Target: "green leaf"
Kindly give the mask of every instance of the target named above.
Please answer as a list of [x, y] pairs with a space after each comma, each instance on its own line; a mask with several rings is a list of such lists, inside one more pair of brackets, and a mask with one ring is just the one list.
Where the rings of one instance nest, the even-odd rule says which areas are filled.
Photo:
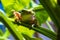
[[2, 3], [4, 8], [5, 12], [9, 14], [7, 15], [12, 15], [11, 9], [12, 10], [14, 10], [18, 11], [23, 9], [29, 5], [30, 4], [30, 0], [1, 0]]
[[21, 3], [27, 6], [28, 6], [31, 0], [22, 0]]
[[6, 40], [4, 38], [0, 37], [0, 40]]
[[55, 40], [57, 35], [55, 35], [57, 34], [47, 29], [40, 27], [34, 28], [34, 27], [31, 29], [35, 30], [35, 31], [40, 33], [54, 40]]
[[7, 28], [6, 31], [3, 36], [3, 38], [8, 38], [10, 35], [10, 33]]
[[44, 40], [41, 38], [31, 38], [31, 40]]
[[33, 10], [35, 11], [35, 15], [40, 24], [44, 23], [47, 19], [48, 17], [48, 15], [46, 11], [43, 7], [44, 6], [40, 5], [39, 6], [34, 8]]
[[[47, 11], [53, 21], [56, 25], [56, 26], [58, 29], [57, 39], [55, 40], [59, 40], [60, 38], [60, 5], [56, 4], [54, 7], [50, 0], [47, 0], [43, 1], [45, 0], [40, 0], [41, 3]], [[55, 1], [56, 0], [54, 0], [54, 1]], [[56, 1], [57, 3], [57, 0]]]
[[[3, 14], [0, 13], [0, 17], [4, 18], [0, 20], [5, 24], [6, 27], [9, 29], [10, 32], [15, 36], [19, 36], [20, 35], [21, 36], [20, 34], [23, 33], [27, 34], [29, 37], [32, 37], [34, 33], [34, 31], [33, 30], [31, 30], [23, 26], [18, 26], [14, 24], [9, 20], [9, 18], [8, 18], [7, 19], [5, 18], [6, 16], [3, 15]], [[8, 37], [8, 35], [7, 34], [9, 34], [8, 30], [6, 32], [3, 37]], [[10, 25], [7, 27], [7, 25]], [[8, 20], [9, 22], [7, 22]], [[18, 28], [16, 29], [16, 27]], [[11, 32], [10, 30], [12, 30]], [[15, 33], [16, 31], [17, 33]], [[10, 23], [12, 23], [10, 24]], [[8, 24], [6, 25], [6, 24]], [[12, 26], [14, 26], [12, 27]], [[13, 29], [13, 28], [15, 28]], [[17, 30], [19, 30], [17, 31]], [[14, 31], [12, 32], [12, 31]], [[3, 21], [2, 20], [3, 20]], [[6, 22], [5, 21], [6, 21]], [[11, 24], [12, 24], [12, 25]], [[15, 34], [15, 35], [14, 34]], [[17, 35], [16, 34], [17, 34]], [[19, 34], [19, 35], [18, 34]], [[19, 38], [19, 37], [18, 38]]]
[[9, 30], [12, 35], [13, 33], [13, 37], [14, 36], [16, 40], [23, 40], [23, 37], [20, 32], [19, 33], [17, 29], [12, 22], [7, 18], [9, 17], [6, 17], [0, 10], [0, 20]]
[[25, 34], [22, 34], [26, 40], [42, 40], [42, 38], [32, 38]]
[[4, 31], [0, 30], [0, 36], [3, 36], [3, 32]]
[[23, 23], [20, 24], [23, 25], [28, 28], [33, 30], [42, 34], [54, 40], [55, 40], [57, 35], [54, 31], [53, 33], [52, 31], [39, 26], [35, 27], [31, 27], [31, 29], [30, 26], [28, 27], [27, 24]]
[[22, 34], [26, 40], [31, 40], [31, 37], [27, 36], [26, 34], [22, 33]]
[[[2, 0], [2, 3], [7, 14], [8, 13], [7, 15], [9, 16], [12, 15], [11, 9], [12, 10], [13, 9], [17, 11], [20, 10], [24, 9], [25, 7], [29, 6], [31, 0], [9, 0], [11, 1], [7, 0]], [[29, 34], [29, 35], [31, 38], [34, 33], [34, 31], [30, 30], [29, 29], [24, 27], [18, 26], [18, 29], [16, 30], [20, 30], [18, 31], [22, 33], [23, 31], [23, 33], [28, 34]], [[7, 4], [7, 5], [6, 6], [6, 4]], [[21, 30], [22, 28], [22, 31]], [[24, 30], [25, 30], [25, 31], [24, 32]], [[29, 33], [30, 32], [32, 33]]]
[[[14, 8], [12, 9], [20, 10], [24, 8], [25, 6], [29, 5], [30, 1], [31, 0], [9, 0], [11, 1], [7, 0], [1, 0], [2, 4], [3, 4], [4, 8], [7, 7], [11, 8], [12, 7]], [[5, 9], [5, 11], [6, 11], [6, 10]]]
[[35, 32], [36, 31], [32, 30], [29, 29], [24, 26], [17, 26], [18, 31], [27, 35], [30, 37], [32, 37]]

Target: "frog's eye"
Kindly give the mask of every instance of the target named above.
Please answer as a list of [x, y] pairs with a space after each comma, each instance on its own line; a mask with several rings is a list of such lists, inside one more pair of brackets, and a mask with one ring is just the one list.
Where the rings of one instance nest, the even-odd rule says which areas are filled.
[[17, 12], [22, 13], [28, 12], [26, 10], [22, 10]]
[[26, 10], [22, 10], [22, 12], [29, 12]]

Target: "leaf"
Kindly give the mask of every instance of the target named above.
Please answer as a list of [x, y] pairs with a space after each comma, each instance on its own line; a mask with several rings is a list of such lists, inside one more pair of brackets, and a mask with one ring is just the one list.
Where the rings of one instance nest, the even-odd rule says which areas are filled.
[[48, 15], [46, 11], [43, 7], [44, 6], [40, 5], [39, 6], [34, 8], [33, 10], [35, 11], [35, 15], [40, 24], [40, 25], [46, 21], [48, 17]]
[[29, 5], [30, 1], [31, 0], [1, 0], [2, 3], [4, 8], [5, 12], [8, 13], [9, 16], [11, 14], [12, 16], [12, 14], [11, 10], [15, 10], [18, 11], [23, 9]]
[[31, 40], [44, 40], [41, 38], [31, 38]]
[[54, 31], [53, 33], [52, 31], [39, 26], [35, 27], [31, 27], [31, 28], [26, 25], [28, 24], [22, 23], [21, 24], [28, 28], [40, 33], [50, 38], [55, 40], [57, 35]]
[[[9, 20], [9, 18], [6, 18], [7, 17], [0, 13], [0, 17], [2, 17], [2, 21], [1, 18], [0, 19], [5, 25], [9, 29], [10, 33], [12, 33], [14, 36], [22, 39], [21, 35], [22, 36], [21, 33], [24, 33], [27, 34], [29, 37], [32, 37], [33, 34], [34, 34], [34, 31], [27, 28], [23, 26], [18, 26], [14, 24]], [[8, 35], [7, 34], [9, 34], [8, 31], [4, 35], [3, 37], [5, 37], [6, 36], [7, 37]], [[20, 37], [18, 37], [20, 35]], [[4, 21], [4, 20], [6, 20]], [[12, 32], [12, 31], [14, 31]], [[8, 21], [9, 21], [9, 22]], [[8, 26], [9, 25], [9, 26]], [[13, 27], [12, 27], [13, 26]], [[17, 27], [16, 26], [17, 26]], [[14, 29], [13, 28], [14, 28]], [[10, 30], [11, 30], [11, 31]], [[17, 31], [18, 30], [18, 31]], [[14, 34], [15, 34], [15, 35]]]
[[32, 38], [25, 34], [22, 34], [26, 40], [42, 40], [42, 38]]
[[[28, 6], [30, 2], [30, 0], [9, 0], [11, 1], [7, 0], [2, 0], [2, 3], [5, 9], [5, 13], [6, 12], [8, 16], [13, 16], [11, 10], [13, 9], [17, 11], [21, 10]], [[34, 31], [30, 30], [27, 28], [19, 26], [17, 26], [17, 30], [19, 30], [19, 32], [27, 34], [29, 34], [30, 38], [34, 33]], [[21, 30], [22, 28], [22, 32]], [[6, 6], [6, 4], [7, 4], [7, 5]], [[25, 31], [24, 32], [24, 30], [25, 30]], [[30, 32], [32, 33], [29, 33]]]
[[31, 0], [23, 0], [21, 1], [24, 5], [28, 6]]
[[[50, 0], [47, 0], [43, 1], [45, 0], [40, 0], [41, 3], [47, 11], [49, 15], [53, 21], [56, 25], [56, 26], [58, 29], [57, 39], [54, 40], [59, 40], [60, 38], [60, 5], [56, 4], [54, 7]], [[56, 1], [57, 3], [57, 0]]]
[[6, 40], [1, 36], [0, 36], [0, 40]]
[[22, 34], [26, 40], [31, 40], [31, 38], [30, 37], [23, 33]]
[[6, 31], [3, 36], [4, 38], [8, 38], [10, 34], [10, 33], [7, 28]]
[[9, 29], [10, 33], [14, 36], [16, 40], [23, 40], [23, 37], [20, 32], [19, 33], [17, 29], [12, 22], [7, 18], [9, 17], [6, 17], [0, 10], [0, 20], [5, 26], [6, 27]]
[[10, 9], [12, 6], [14, 10], [15, 9], [18, 10], [16, 9], [20, 10], [24, 8], [25, 6], [29, 5], [30, 1], [31, 0], [9, 0], [11, 1], [7, 0], [2, 0], [2, 3], [4, 7], [5, 9], [5, 7], [9, 7], [10, 5]]
[[35, 31], [40, 33], [52, 39], [56, 39], [57, 34], [49, 30], [42, 27], [36, 27], [38, 28], [32, 27], [33, 31], [34, 29]]
[[4, 31], [0, 30], [0, 36], [3, 36], [3, 32]]
[[32, 37], [35, 32], [34, 30], [29, 29], [24, 26], [17, 26], [18, 31], [27, 35], [30, 37]]

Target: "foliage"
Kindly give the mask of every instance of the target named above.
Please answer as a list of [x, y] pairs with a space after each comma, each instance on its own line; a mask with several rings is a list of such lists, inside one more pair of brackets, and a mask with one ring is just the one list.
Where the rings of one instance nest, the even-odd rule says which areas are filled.
[[22, 34], [26, 40], [42, 40], [42, 38], [32, 38], [25, 34]]
[[0, 40], [7, 40], [7, 38], [8, 38], [10, 34], [8, 30], [6, 28], [6, 32], [5, 33], [1, 33], [0, 36]]
[[0, 36], [3, 36], [3, 33], [1, 29], [0, 32]]
[[[9, 30], [11, 33], [12, 34], [13, 34], [15, 38], [19, 40], [23, 40], [23, 37], [20, 32], [17, 31], [17, 29], [11, 21], [9, 20], [8, 19], [0, 10], [0, 21], [4, 22], [3, 23], [4, 25], [5, 23], [5, 25]], [[9, 22], [8, 23], [8, 21], [9, 21]], [[14, 29], [13, 30], [13, 28], [14, 28]]]
[[46, 11], [42, 5], [40, 5], [38, 6], [33, 9], [35, 13], [35, 15], [40, 24], [40, 25], [46, 21], [48, 17], [48, 15]]
[[20, 25], [21, 26], [16, 26], [19, 28], [17, 28], [19, 32], [23, 33], [29, 36], [29, 37], [33, 37], [31, 36], [34, 35], [34, 30], [32, 30]]
[[[47, 11], [53, 21], [56, 25], [58, 29], [57, 39], [56, 40], [59, 40], [60, 39], [60, 31], [59, 31], [60, 30], [60, 17], [59, 16], [60, 16], [60, 5], [58, 5], [58, 2], [57, 2], [58, 0], [51, 0], [51, 1], [50, 0], [46, 0], [44, 1], [44, 0], [40, 0], [41, 3]], [[52, 3], [54, 3], [52, 4]], [[53, 4], [55, 4], [53, 5]], [[54, 1], [54, 2], [53, 1]], [[54, 5], [55, 5], [55, 6]]]
[[[12, 11], [13, 9], [17, 11], [21, 10], [28, 6], [30, 2], [30, 0], [26, 0], [28, 1], [24, 0], [20, 1], [22, 0], [9, 0], [11, 1], [7, 0], [1, 0], [3, 5], [6, 12], [7, 13], [9, 14], [7, 15], [12, 15], [11, 9]], [[31, 30], [31, 31], [27, 28], [23, 27], [20, 26], [20, 27], [17, 25], [18, 28], [16, 28], [20, 30], [18, 31], [23, 32], [24, 32], [28, 34], [28, 32], [30, 36], [33, 36], [31, 35], [35, 32]], [[22, 31], [19, 29], [23, 28], [22, 30], [28, 30], [26, 31]], [[29, 32], [32, 32], [32, 34], [30, 33]]]
[[[12, 30], [10, 31], [14, 36], [18, 37], [19, 40], [22, 36], [19, 34], [20, 32], [19, 31], [17, 32], [17, 30], [16, 27], [14, 27], [14, 24], [11, 21], [8, 20], [8, 18], [4, 16], [3, 14], [0, 13], [0, 19], [5, 25], [9, 30]], [[56, 37], [55, 38], [56, 34], [51, 31], [50, 31], [41, 27], [40, 28], [32, 28], [34, 30], [47, 36], [50, 37], [50, 38], [55, 39]], [[8, 23], [7, 21], [9, 21]], [[13, 28], [15, 28], [13, 29]], [[49, 32], [47, 33], [47, 32]], [[18, 34], [16, 35], [16, 34]], [[21, 37], [19, 38], [19, 37]], [[3, 19], [3, 20], [2, 19]], [[5, 20], [5, 21], [4, 20]], [[25, 25], [25, 24], [24, 24]], [[16, 26], [16, 25], [15, 26]], [[13, 27], [12, 26], [13, 26]], [[17, 33], [16, 33], [17, 32]], [[14, 34], [15, 34], [15, 35]], [[20, 35], [20, 36], [19, 35]], [[52, 37], [51, 37], [52, 36]]]
[[1, 0], [2, 3], [4, 8], [5, 12], [8, 13], [8, 17], [10, 15], [12, 15], [11, 10], [15, 10], [18, 11], [23, 9], [27, 7], [28, 7], [28, 6], [30, 2], [30, 0], [26, 0], [28, 1], [24, 0], [20, 1], [22, 0]]
[[[35, 40], [34, 38], [30, 38], [30, 37], [32, 37], [33, 34], [34, 34], [34, 31], [38, 32], [54, 40], [56, 39], [56, 33], [53, 32], [42, 27], [40, 27], [41, 24], [44, 23], [47, 19], [48, 18], [48, 14], [49, 14], [53, 21], [56, 23], [56, 25], [58, 26], [58, 28], [60, 28], [59, 26], [60, 26], [60, 25], [58, 25], [60, 23], [60, 21], [59, 21], [59, 15], [57, 13], [60, 13], [59, 9], [60, 10], [59, 7], [56, 7], [56, 4], [57, 4], [56, 1], [52, 1], [52, 0], [46, 0], [44, 1], [44, 0], [40, 0], [41, 3], [42, 5], [39, 5], [38, 7], [33, 8], [33, 11], [35, 12], [35, 15], [37, 19], [40, 24], [39, 27], [35, 28], [35, 27], [31, 27], [31, 29], [33, 29], [33, 30], [30, 30], [28, 29], [29, 27], [24, 24], [23, 24], [24, 26], [21, 26], [21, 25], [19, 26], [14, 24], [8, 19], [8, 16], [5, 16], [3, 13], [0, 12], [0, 21], [2, 21], [9, 30], [13, 34], [13, 36], [15, 36], [16, 39], [18, 39], [18, 40], [23, 40], [23, 37], [27, 37], [27, 38], [30, 38], [31, 40], [34, 39]], [[29, 6], [29, 4], [31, 1], [30, 0], [27, 1], [26, 0], [10, 0], [9, 2], [8, 0], [2, 0], [1, 2], [2, 2], [3, 6], [4, 6], [5, 12], [10, 15], [13, 13], [10, 11], [13, 10], [13, 9], [17, 11], [21, 10]], [[48, 11], [48, 14], [47, 14], [47, 11]], [[24, 33], [24, 34], [21, 34], [21, 33]], [[30, 34], [30, 32], [32, 33]], [[44, 5], [42, 6], [42, 5]], [[47, 9], [45, 10], [45, 9]], [[56, 9], [58, 9], [56, 10]], [[56, 15], [58, 15], [56, 16]], [[13, 29], [13, 28], [15, 28]], [[33, 30], [35, 30], [33, 31]], [[47, 11], [46, 11], [47, 10]], [[9, 21], [9, 22], [8, 21]], [[27, 28], [26, 27], [27, 27]], [[27, 36], [28, 36], [28, 37]], [[38, 39], [37, 40], [38, 40]]]

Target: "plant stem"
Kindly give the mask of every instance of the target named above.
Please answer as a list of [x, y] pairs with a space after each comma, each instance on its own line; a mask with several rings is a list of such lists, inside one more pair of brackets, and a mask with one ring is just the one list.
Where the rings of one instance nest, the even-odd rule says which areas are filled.
[[39, 26], [35, 27], [27, 26], [27, 24], [23, 23], [20, 24], [30, 29], [31, 31], [31, 29], [44, 35], [52, 39], [56, 39], [56, 33], [53, 32], [47, 29], [43, 28]]
[[14, 36], [16, 40], [23, 40], [23, 35], [22, 37], [21, 33], [19, 33], [17, 29], [14, 25], [9, 19], [8, 21], [8, 17], [6, 17], [0, 10], [0, 20], [5, 26], [6, 27], [8, 28], [11, 34], [13, 34], [13, 36]]
[[52, 31], [53, 33], [54, 31], [48, 21], [46, 21], [46, 23], [48, 27], [48, 29]]

